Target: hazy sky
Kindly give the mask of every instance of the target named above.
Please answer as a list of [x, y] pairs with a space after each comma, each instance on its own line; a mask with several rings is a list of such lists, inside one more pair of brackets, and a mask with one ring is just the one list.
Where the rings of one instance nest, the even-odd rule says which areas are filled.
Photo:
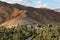
[[43, 7], [52, 8], [53, 9], [60, 8], [60, 0], [0, 0], [3, 1], [13, 4], [16, 3], [24, 5], [30, 6], [38, 8]]

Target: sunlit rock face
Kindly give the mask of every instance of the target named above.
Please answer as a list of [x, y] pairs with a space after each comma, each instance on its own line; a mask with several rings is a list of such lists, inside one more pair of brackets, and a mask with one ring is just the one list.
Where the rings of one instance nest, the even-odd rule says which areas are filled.
[[60, 12], [57, 12], [53, 10], [45, 8], [35, 8], [21, 5], [17, 4], [10, 4], [3, 2], [0, 1], [0, 24], [6, 26], [14, 26], [19, 24], [20, 25], [31, 24], [35, 23], [40, 24], [40, 23], [47, 24], [60, 24]]

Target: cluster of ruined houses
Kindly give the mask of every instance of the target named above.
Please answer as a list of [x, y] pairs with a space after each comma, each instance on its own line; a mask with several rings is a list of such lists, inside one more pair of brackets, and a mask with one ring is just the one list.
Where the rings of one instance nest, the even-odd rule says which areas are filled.
[[[41, 27], [41, 24], [33, 23], [35, 24], [24, 24], [22, 25], [18, 24], [11, 27], [13, 28], [16, 27], [14, 28], [19, 27], [35, 27], [33, 28]], [[46, 26], [51, 27], [53, 26], [48, 24], [48, 25]]]
[[37, 27], [41, 24], [33, 23], [35, 24], [24, 24], [22, 25], [18, 24], [11, 27]]

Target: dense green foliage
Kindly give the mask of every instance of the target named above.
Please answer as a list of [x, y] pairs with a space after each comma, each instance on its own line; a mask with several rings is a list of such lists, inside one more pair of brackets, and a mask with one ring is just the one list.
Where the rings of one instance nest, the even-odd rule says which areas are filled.
[[12, 28], [8, 28], [0, 27], [0, 40], [60, 40], [60, 26], [53, 26], [49, 25], [51, 26], [42, 25], [41, 26], [37, 26], [37, 28], [33, 27], [34, 26], [30, 27], [22, 27]]

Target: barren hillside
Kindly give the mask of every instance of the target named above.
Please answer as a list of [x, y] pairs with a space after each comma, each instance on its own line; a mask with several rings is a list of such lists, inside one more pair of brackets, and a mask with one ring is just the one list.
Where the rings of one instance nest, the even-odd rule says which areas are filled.
[[14, 25], [21, 24], [19, 25], [28, 24], [39, 23], [52, 24], [60, 24], [60, 12], [56, 12], [53, 10], [45, 8], [35, 8], [21, 5], [17, 4], [10, 4], [3, 2], [0, 1], [0, 24], [3, 25], [8, 26], [12, 25], [10, 26]]

